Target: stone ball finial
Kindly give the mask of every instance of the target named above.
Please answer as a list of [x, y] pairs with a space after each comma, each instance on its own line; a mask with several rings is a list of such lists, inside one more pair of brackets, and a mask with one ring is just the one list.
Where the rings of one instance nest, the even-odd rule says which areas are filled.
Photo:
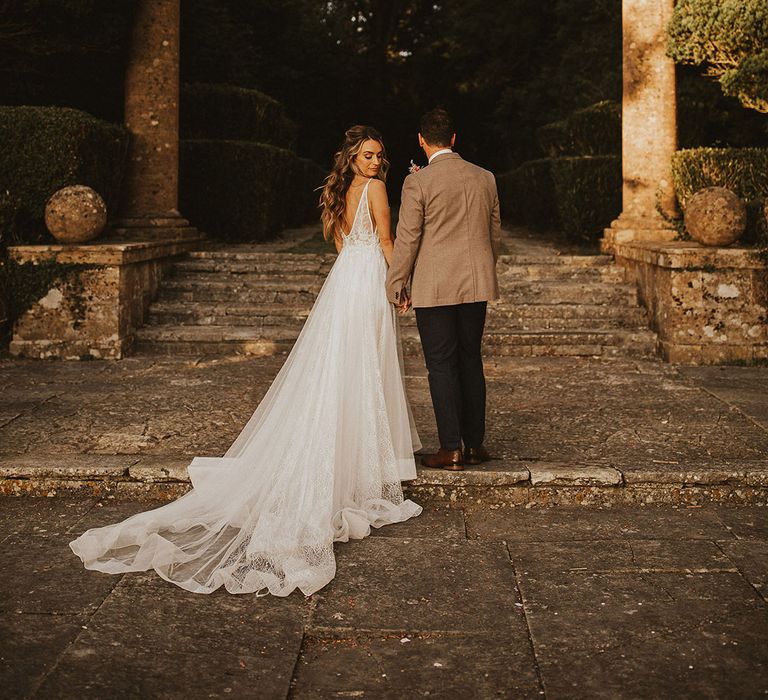
[[695, 241], [707, 246], [728, 246], [737, 240], [744, 232], [747, 221], [747, 209], [745, 204], [734, 192], [722, 187], [707, 187], [698, 191], [687, 201], [684, 211], [685, 227]]
[[75, 185], [62, 188], [52, 195], [45, 206], [45, 224], [52, 235], [61, 243], [81, 243], [95, 239], [105, 228], [107, 221], [107, 208], [103, 199], [96, 191], [89, 187], [81, 185]]

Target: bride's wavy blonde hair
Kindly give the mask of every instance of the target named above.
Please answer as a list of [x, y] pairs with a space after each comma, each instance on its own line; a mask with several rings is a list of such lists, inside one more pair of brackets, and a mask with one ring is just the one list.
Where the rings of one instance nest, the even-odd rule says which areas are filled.
[[376, 177], [385, 182], [389, 163], [386, 157], [386, 151], [381, 135], [375, 128], [362, 125], [356, 125], [346, 130], [344, 140], [339, 150], [334, 154], [334, 163], [331, 171], [325, 179], [319, 202], [319, 206], [322, 210], [321, 218], [324, 238], [330, 241], [337, 237], [344, 221], [346, 205], [346, 193], [357, 171], [353, 163], [354, 158], [360, 151], [363, 143], [367, 140], [374, 140], [381, 144], [382, 150], [382, 162]]

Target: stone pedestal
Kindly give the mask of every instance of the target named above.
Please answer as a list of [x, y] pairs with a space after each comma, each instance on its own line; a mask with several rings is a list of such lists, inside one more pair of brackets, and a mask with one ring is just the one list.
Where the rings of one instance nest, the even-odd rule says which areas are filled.
[[67, 270], [61, 279], [53, 281], [47, 292], [37, 299], [15, 324], [10, 349], [11, 355], [40, 359], [118, 359], [124, 357], [132, 346], [136, 329], [144, 322], [150, 302], [156, 295], [161, 275], [174, 258], [197, 244], [178, 239], [167, 241], [78, 245], [50, 245], [16, 246], [9, 249], [12, 260], [18, 263], [38, 264], [45, 261], [83, 266]]
[[605, 253], [614, 253], [616, 243], [630, 241], [671, 240], [675, 235], [656, 208], [658, 204], [667, 216], [675, 214], [675, 200], [671, 177], [671, 158], [677, 147], [675, 65], [666, 55], [666, 26], [673, 10], [674, 0], [622, 0], [623, 49], [622, 148], [623, 187], [622, 192], [622, 213], [605, 232], [601, 247]]
[[648, 311], [652, 327], [658, 334], [663, 356], [669, 362], [687, 364], [723, 364], [743, 362], [749, 363], [768, 359], [768, 269], [754, 256], [754, 249], [732, 247], [724, 248], [705, 247], [693, 242], [653, 242], [631, 241], [616, 244], [615, 253], [617, 262], [626, 268], [629, 279], [638, 283], [640, 296]]

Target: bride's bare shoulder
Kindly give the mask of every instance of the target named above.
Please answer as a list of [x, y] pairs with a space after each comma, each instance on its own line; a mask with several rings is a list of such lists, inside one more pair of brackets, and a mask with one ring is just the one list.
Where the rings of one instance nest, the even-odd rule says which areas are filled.
[[386, 202], [388, 201], [386, 185], [382, 180], [376, 179], [371, 179], [370, 184], [368, 188], [369, 198], [371, 202]]

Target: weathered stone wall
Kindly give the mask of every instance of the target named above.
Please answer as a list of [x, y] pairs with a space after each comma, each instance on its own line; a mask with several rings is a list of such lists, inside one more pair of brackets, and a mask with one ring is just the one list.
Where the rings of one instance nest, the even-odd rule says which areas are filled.
[[709, 248], [690, 242], [634, 242], [616, 244], [616, 261], [626, 268], [628, 278], [638, 284], [640, 295], [648, 311], [652, 327], [658, 333], [663, 356], [670, 362], [689, 364], [715, 364], [760, 361], [768, 358], [768, 272], [749, 248]]
[[17, 263], [36, 263], [53, 260], [59, 263], [74, 263], [84, 267], [70, 271], [31, 306], [15, 324], [10, 349], [12, 355], [41, 359], [52, 358], [59, 359], [122, 358], [131, 348], [136, 330], [145, 320], [149, 305], [156, 294], [162, 274], [175, 256], [189, 249], [189, 243], [182, 240], [73, 246], [49, 245], [12, 247], [9, 252]]

